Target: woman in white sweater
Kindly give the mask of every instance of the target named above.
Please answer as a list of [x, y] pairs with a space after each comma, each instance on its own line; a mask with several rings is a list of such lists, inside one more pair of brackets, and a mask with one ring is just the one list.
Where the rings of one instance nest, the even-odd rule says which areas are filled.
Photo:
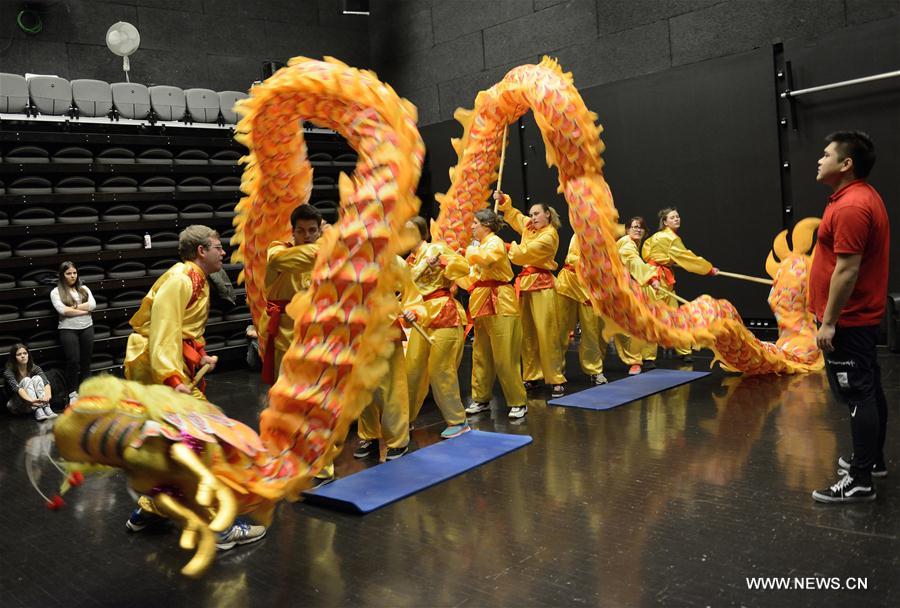
[[93, 349], [94, 331], [91, 313], [97, 305], [91, 292], [80, 280], [74, 263], [65, 260], [60, 266], [57, 285], [50, 293], [51, 300], [59, 315], [59, 323], [60, 339], [66, 359], [66, 380], [70, 392], [69, 397], [70, 401], [77, 398], [77, 389], [81, 382], [89, 376]]

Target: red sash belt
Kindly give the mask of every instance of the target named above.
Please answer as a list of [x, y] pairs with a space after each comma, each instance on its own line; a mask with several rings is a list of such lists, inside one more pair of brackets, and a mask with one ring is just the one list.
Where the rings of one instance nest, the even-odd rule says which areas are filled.
[[280, 321], [290, 300], [268, 300], [266, 307], [266, 311], [268, 315], [268, 322], [266, 326], [266, 342], [264, 348], [264, 354], [262, 372], [262, 381], [268, 384], [273, 384], [275, 380], [275, 341], [280, 325]]
[[660, 270], [661, 274], [661, 278], [666, 282], [669, 288], [675, 285], [676, 282], [674, 274], [672, 270], [669, 266], [664, 265], [652, 260], [647, 263], [656, 267]]
[[[475, 317], [497, 315], [499, 300], [498, 288], [505, 285], [509, 285], [507, 281], [493, 280], [479, 280], [470, 286], [468, 290], [471, 295], [476, 288], [486, 288], [490, 289], [490, 295], [482, 309], [476, 312]], [[467, 311], [467, 324], [465, 330], [465, 335], [468, 335], [474, 325], [473, 316], [470, 311]]]
[[572, 272], [577, 274], [577, 273], [573, 265], [569, 264], [564, 264], [563, 269], [568, 270]]
[[[193, 379], [200, 367], [200, 362], [203, 357], [207, 355], [204, 345], [198, 341], [193, 339], [182, 339], [182, 356], [190, 379]], [[182, 381], [176, 374], [165, 379], [164, 383], [175, 389]], [[204, 379], [196, 386], [200, 391], [205, 394], [206, 380]]]
[[[543, 275], [543, 281], [540, 277], [536, 281], [536, 286], [528, 291], [536, 291], [544, 289], [552, 288], [553, 284], [553, 276], [551, 271], [533, 266], [525, 266], [518, 275], [515, 280], [515, 286], [516, 298], [519, 299], [521, 288], [521, 282], [522, 278], [531, 275]], [[545, 285], [540, 286], [541, 282]]]

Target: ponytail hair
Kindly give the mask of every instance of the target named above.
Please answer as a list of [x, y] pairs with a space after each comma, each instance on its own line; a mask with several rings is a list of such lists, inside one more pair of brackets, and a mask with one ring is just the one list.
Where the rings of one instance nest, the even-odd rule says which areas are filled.
[[500, 232], [504, 225], [504, 221], [492, 210], [487, 208], [478, 211], [474, 214], [479, 223], [486, 227], [494, 233]]
[[550, 218], [549, 224], [558, 230], [561, 228], [562, 223], [559, 215], [556, 209], [546, 203], [534, 203], [541, 207], [543, 211], [549, 214]]

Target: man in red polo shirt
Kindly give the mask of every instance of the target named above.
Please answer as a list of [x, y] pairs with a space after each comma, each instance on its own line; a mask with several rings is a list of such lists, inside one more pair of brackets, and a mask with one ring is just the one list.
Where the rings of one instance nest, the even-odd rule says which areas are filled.
[[824, 353], [826, 372], [833, 392], [850, 409], [853, 452], [852, 457], [839, 459], [841, 479], [827, 489], [814, 491], [812, 497], [818, 502], [839, 503], [869, 501], [877, 498], [871, 477], [884, 477], [887, 473], [883, 453], [886, 431], [887, 407], [876, 355], [877, 330], [884, 312], [887, 292], [889, 251], [889, 221], [883, 201], [875, 189], [865, 181], [875, 161], [874, 147], [868, 136], [861, 132], [836, 132], [826, 138], [827, 146], [818, 164], [817, 180], [833, 189], [818, 231], [815, 255], [810, 275], [809, 307], [821, 324], [816, 343]]

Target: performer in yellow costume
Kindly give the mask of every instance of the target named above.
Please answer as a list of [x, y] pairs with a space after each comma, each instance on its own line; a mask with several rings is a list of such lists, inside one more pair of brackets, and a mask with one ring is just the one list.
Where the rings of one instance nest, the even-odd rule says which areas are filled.
[[406, 361], [411, 424], [417, 418], [430, 385], [434, 399], [448, 426], [441, 434], [441, 438], [451, 438], [470, 430], [460, 396], [458, 369], [462, 358], [464, 343], [465, 310], [453, 296], [455, 289], [454, 281], [468, 275], [469, 266], [466, 261], [443, 243], [426, 243], [427, 225], [424, 218], [417, 216], [405, 224], [407, 233], [418, 241], [407, 259], [412, 279], [424, 299], [425, 315], [420, 324], [433, 341], [433, 345], [417, 331], [410, 333], [406, 354]]
[[215, 366], [218, 357], [206, 355], [204, 334], [209, 308], [209, 288], [206, 276], [220, 270], [225, 253], [217, 232], [205, 226], [193, 225], [184, 229], [179, 236], [179, 253], [183, 261], [174, 265], [156, 280], [130, 321], [133, 331], [128, 340], [124, 368], [126, 378], [146, 384], [166, 384], [178, 391], [204, 399], [205, 380], [192, 387], [193, 376], [204, 365]]
[[595, 314], [583, 286], [577, 276], [575, 268], [581, 255], [578, 236], [574, 235], [571, 240], [563, 268], [559, 271], [556, 281], [557, 304], [561, 362], [565, 371], [565, 359], [569, 344], [569, 336], [577, 320], [581, 327], [581, 333], [579, 347], [579, 359], [582, 371], [589, 376], [593, 384], [599, 385], [606, 384], [607, 380], [603, 373], [603, 365], [606, 349], [602, 337], [604, 323], [603, 318]]
[[293, 338], [294, 321], [286, 312], [286, 307], [295, 295], [308, 289], [311, 282], [311, 274], [319, 248], [316, 242], [321, 234], [322, 217], [318, 210], [311, 205], [303, 204], [294, 209], [291, 215], [292, 241], [272, 241], [268, 249], [265, 280], [267, 305], [260, 322], [260, 344], [263, 356], [262, 380], [273, 385], [279, 374], [281, 361]]
[[[636, 216], [629, 219], [626, 234], [617, 241], [617, 246], [620, 259], [628, 270], [633, 279], [639, 283], [648, 297], [655, 298], [659, 287], [660, 267], [645, 263], [641, 258], [638, 248], [646, 233], [646, 227], [643, 217]], [[626, 334], [616, 334], [614, 341], [617, 352], [620, 358], [629, 368], [628, 375], [638, 375], [644, 369], [650, 370], [656, 368], [657, 345]]]
[[564, 394], [566, 379], [562, 372], [563, 364], [559, 344], [559, 325], [553, 272], [558, 266], [554, 259], [559, 245], [558, 229], [560, 222], [557, 212], [543, 202], [531, 205], [528, 218], [512, 206], [511, 198], [499, 191], [494, 194], [506, 222], [522, 236], [521, 243], [511, 243], [508, 253], [511, 263], [524, 267], [517, 276], [515, 285], [520, 307], [523, 332], [523, 378], [527, 388], [534, 388], [542, 381], [552, 386], [552, 394], [555, 398]]
[[[645, 241], [642, 248], [642, 257], [648, 263], [661, 268], [663, 273], [662, 277], [667, 291], [675, 294], [674, 286], [676, 281], [672, 269], [674, 265], [690, 272], [701, 275], [715, 275], [719, 271], [710, 262], [687, 249], [677, 233], [681, 225], [680, 215], [675, 207], [666, 207], [659, 212], [659, 231]], [[686, 363], [692, 361], [690, 349], [679, 348], [675, 350]], [[676, 299], [670, 295], [658, 294], [657, 298], [666, 301], [669, 306], [674, 307], [678, 306]]]
[[397, 280], [395, 290], [399, 295], [397, 313], [391, 316], [400, 334], [391, 346], [392, 351], [388, 361], [388, 370], [374, 393], [373, 400], [363, 411], [359, 417], [357, 433], [361, 441], [353, 456], [360, 459], [379, 454], [379, 440], [384, 440], [387, 449], [385, 459], [392, 460], [407, 454], [409, 441], [409, 399], [406, 363], [402, 345], [399, 316], [408, 322], [418, 321], [426, 317], [426, 310], [422, 296], [412, 280], [408, 267], [402, 258], [395, 256], [394, 261]]
[[494, 233], [502, 228], [502, 221], [492, 210], [485, 209], [475, 212], [472, 231], [475, 241], [466, 249], [465, 256], [470, 266], [469, 276], [459, 282], [470, 291], [469, 312], [475, 331], [472, 349], [472, 402], [466, 409], [467, 415], [489, 410], [495, 377], [499, 379], [511, 418], [522, 418], [527, 412], [525, 389], [523, 385], [520, 365], [522, 342], [522, 329], [515, 290], [510, 283], [514, 276], [504, 242]]

